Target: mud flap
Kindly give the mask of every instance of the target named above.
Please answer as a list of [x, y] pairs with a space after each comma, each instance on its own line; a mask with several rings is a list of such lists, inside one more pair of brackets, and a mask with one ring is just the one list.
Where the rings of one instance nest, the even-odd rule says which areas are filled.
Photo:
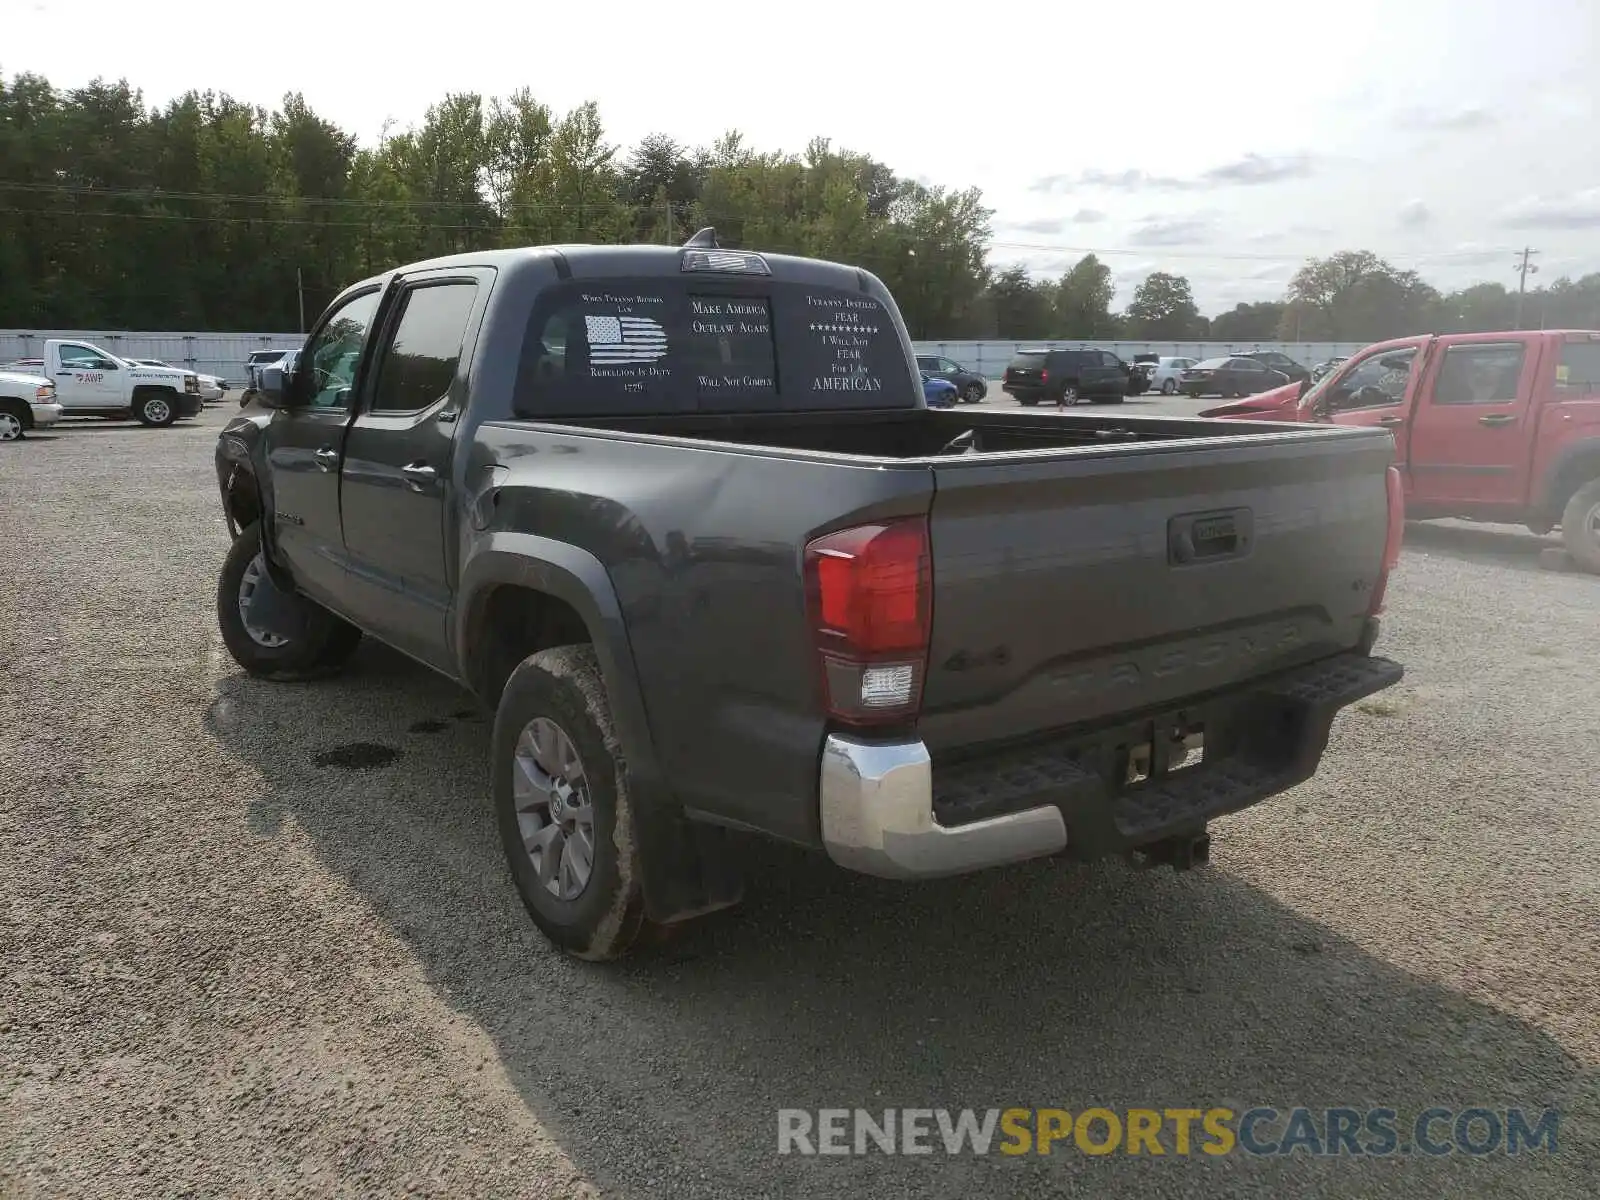
[[642, 787], [635, 782], [634, 822], [639, 852], [641, 879], [647, 917], [656, 924], [673, 924], [738, 904], [743, 895], [743, 876], [737, 863], [728, 829], [688, 820], [673, 799], [654, 787]]

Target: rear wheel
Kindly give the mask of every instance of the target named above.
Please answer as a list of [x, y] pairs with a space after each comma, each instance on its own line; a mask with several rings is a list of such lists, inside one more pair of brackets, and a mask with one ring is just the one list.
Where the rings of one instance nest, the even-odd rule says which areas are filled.
[[1069, 385], [1064, 387], [1058, 397], [1057, 407], [1075, 406], [1079, 399], [1079, 393], [1076, 386]]
[[156, 427], [170, 426], [177, 419], [177, 410], [171, 396], [163, 391], [153, 390], [138, 394], [134, 399], [132, 409], [134, 417], [143, 425]]
[[1168, 379], [1162, 383], [1160, 391], [1164, 395], [1171, 396], [1175, 394], [1177, 390], [1177, 386], [1174, 380]]
[[965, 403], [972, 404], [980, 403], [984, 397], [984, 389], [978, 384], [974, 383], [968, 385], [964, 390], [962, 394], [962, 398]]
[[223, 641], [235, 663], [254, 676], [278, 680], [309, 679], [334, 672], [350, 657], [361, 639], [360, 631], [304, 596], [294, 594], [283, 598], [295, 611], [299, 631], [290, 637], [251, 622], [248, 616], [257, 589], [275, 587], [266, 571], [258, 522], [251, 523], [230, 546], [219, 576], [216, 598], [218, 622]]
[[1565, 547], [1573, 559], [1589, 572], [1600, 573], [1600, 478], [1588, 483], [1576, 492], [1565, 507], [1562, 518], [1562, 534]]
[[523, 660], [510, 675], [497, 707], [492, 747], [494, 804], [507, 862], [526, 910], [545, 935], [562, 950], [584, 959], [607, 960], [623, 956], [651, 926], [645, 916], [626, 765], [617, 742], [605, 687], [592, 645], [568, 645], [540, 651]]

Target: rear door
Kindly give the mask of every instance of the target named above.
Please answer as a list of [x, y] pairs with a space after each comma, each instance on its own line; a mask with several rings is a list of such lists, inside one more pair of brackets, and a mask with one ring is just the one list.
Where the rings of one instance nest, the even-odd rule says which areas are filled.
[[1415, 407], [1411, 437], [1411, 467], [1417, 500], [1448, 504], [1466, 513], [1479, 506], [1493, 508], [1520, 503], [1525, 495], [1533, 437], [1530, 402], [1544, 339], [1509, 339], [1488, 334], [1481, 339], [1455, 340], [1430, 365]]
[[453, 593], [447, 553], [447, 506], [453, 494], [450, 469], [459, 414], [465, 397], [465, 369], [493, 273], [486, 268], [425, 273], [408, 277], [388, 313], [361, 407], [344, 440], [340, 506], [351, 606], [379, 637], [425, 661], [448, 670], [447, 616]]
[[935, 753], [1155, 708], [1357, 644], [1386, 542], [1389, 439], [1310, 428], [1069, 450], [1053, 455], [1000, 459], [980, 455], [937, 460], [931, 519], [933, 625], [920, 734]]
[[1090, 350], [1075, 353], [1080, 363], [1078, 371], [1080, 393], [1086, 395], [1120, 395], [1126, 386], [1126, 373], [1116, 356], [1104, 351]]
[[1244, 395], [1253, 395], [1280, 385], [1287, 380], [1279, 380], [1271, 367], [1259, 360], [1251, 358], [1242, 358], [1235, 361], [1237, 371], [1236, 380], [1237, 389]]

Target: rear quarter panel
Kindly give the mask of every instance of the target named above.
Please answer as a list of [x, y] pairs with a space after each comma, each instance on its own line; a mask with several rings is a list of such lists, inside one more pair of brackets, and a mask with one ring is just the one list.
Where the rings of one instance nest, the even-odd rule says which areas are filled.
[[493, 421], [478, 428], [478, 448], [504, 468], [493, 527], [526, 531], [582, 548], [603, 563], [621, 609], [656, 756], [678, 801], [690, 810], [808, 844], [817, 844], [817, 773], [824, 723], [802, 579], [801, 548], [808, 539], [828, 530], [880, 517], [927, 512], [933, 479], [927, 467], [898, 469], [763, 450], [752, 452], [530, 423]]

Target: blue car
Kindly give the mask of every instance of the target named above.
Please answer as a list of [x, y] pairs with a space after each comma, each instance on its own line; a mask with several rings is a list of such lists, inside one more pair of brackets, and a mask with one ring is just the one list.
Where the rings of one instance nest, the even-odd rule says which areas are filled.
[[956, 385], [946, 380], [934, 377], [923, 371], [921, 375], [926, 406], [930, 408], [950, 408], [956, 406], [958, 391]]

